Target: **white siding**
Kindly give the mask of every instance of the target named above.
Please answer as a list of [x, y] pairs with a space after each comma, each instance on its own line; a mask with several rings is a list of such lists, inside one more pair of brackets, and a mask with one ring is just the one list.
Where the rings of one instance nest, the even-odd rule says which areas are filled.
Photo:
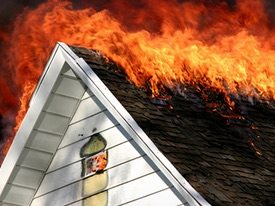
[[112, 127], [116, 124], [117, 124], [114, 119], [110, 119], [110, 113], [106, 111], [105, 111], [84, 119], [84, 120], [81, 121], [74, 124], [70, 125], [60, 145], [60, 149], [61, 148], [78, 141], [94, 134]]
[[108, 155], [108, 163], [105, 169], [107, 176], [108, 184], [104, 191], [108, 191], [108, 206], [114, 206], [123, 204], [132, 205], [160, 205], [164, 202], [159, 199], [169, 197], [169, 205], [178, 206], [181, 202], [171, 188], [172, 186], [154, 164], [109, 112], [90, 91], [85, 91], [85, 88], [79, 79], [66, 66], [65, 70], [58, 80], [34, 128], [15, 169], [4, 196], [3, 205], [14, 204], [27, 205], [31, 202], [31, 206], [59, 206], [68, 204], [81, 205], [81, 201], [96, 194], [92, 192], [83, 196], [83, 177], [81, 177], [82, 165], [80, 154], [80, 150], [89, 140], [92, 134], [100, 133], [104, 137], [107, 142], [106, 150]]
[[105, 110], [104, 106], [100, 104], [100, 103], [94, 95], [93, 97], [87, 98], [82, 101], [79, 106], [78, 109], [71, 122], [72, 123], [79, 121], [87, 117], [100, 112], [104, 110]]
[[160, 202], [159, 197], [163, 195], [166, 197], [170, 196], [171, 201], [169, 203], [174, 206], [181, 204], [181, 202], [170, 188], [172, 185], [167, 182], [165, 178], [159, 170], [110, 114], [91, 92], [86, 91], [66, 132], [39, 188], [32, 203], [32, 206], [49, 204], [54, 205], [63, 205], [67, 204], [80, 205], [84, 197], [82, 189], [83, 179], [81, 176], [82, 167], [80, 151], [84, 144], [88, 142], [92, 134], [100, 133], [104, 137], [107, 142], [106, 150], [108, 154], [108, 163], [106, 169], [108, 177], [108, 186], [104, 189], [108, 191], [108, 205], [113, 206], [123, 204], [142, 205], [147, 201], [153, 204]]
[[35, 199], [33, 201], [31, 205], [32, 206], [62, 206], [66, 204], [68, 204], [76, 200], [78, 200], [82, 198], [82, 182], [77, 182], [68, 186], [55, 191], [48, 194]]
[[[116, 186], [148, 174], [154, 172], [154, 170], [143, 157], [138, 158], [130, 160], [123, 164], [117, 165], [113, 165], [113, 168], [107, 169], [108, 175], [108, 188], [114, 187]], [[61, 187], [69, 185], [82, 179], [81, 176], [81, 163], [80, 161], [73, 164], [51, 173], [47, 174], [44, 179], [41, 186], [37, 192], [36, 196], [40, 196], [44, 194], [49, 193]]]
[[[49, 172], [73, 163], [80, 160], [80, 150], [83, 145], [90, 140], [88, 139], [90, 138], [86, 138], [79, 141], [62, 148], [59, 149], [56, 154], [52, 162], [48, 171]], [[100, 133], [100, 134], [106, 139], [107, 143], [106, 149], [108, 149], [124, 142], [128, 141], [129, 137], [127, 138], [124, 136], [121, 130], [122, 129], [119, 125], [119, 127], [113, 127]], [[113, 150], [109, 152], [113, 153]]]
[[43, 180], [41, 185], [36, 194], [36, 198], [32, 201], [32, 206], [39, 205], [47, 205], [50, 201], [52, 205], [62, 205], [71, 203], [75, 205], [81, 204], [82, 199], [84, 198], [82, 189], [83, 187], [81, 173], [82, 167], [81, 163], [80, 150], [87, 141], [89, 141], [91, 134], [100, 133], [106, 139], [107, 143], [106, 150], [108, 154], [108, 163], [106, 169], [108, 176], [108, 186], [104, 189], [108, 191], [108, 201], [110, 206], [118, 205], [133, 201], [140, 200], [144, 197], [150, 196], [149, 200], [152, 202], [157, 199], [154, 195], [163, 190], [167, 190], [166, 194], [173, 194], [172, 199], [173, 206], [181, 203], [170, 189], [171, 185], [166, 183], [164, 180], [165, 179], [152, 162], [123, 129], [105, 109], [95, 97], [87, 98], [88, 93], [86, 91], [86, 96], [80, 103], [75, 115], [68, 128], [63, 139]]
[[159, 191], [167, 188], [171, 186], [172, 185], [167, 185], [159, 175], [162, 173], [158, 172], [157, 173], [153, 173], [138, 179], [132, 181], [121, 185], [117, 187], [113, 188], [108, 191], [109, 200], [108, 201], [108, 205], [111, 206], [115, 206], [123, 204], [149, 195], [155, 193]]
[[[115, 180], [119, 175], [116, 173], [112, 173], [110, 169], [110, 175], [109, 180], [112, 184], [106, 188], [108, 191], [108, 205], [114, 206], [140, 199], [149, 195], [153, 195], [158, 192], [169, 188], [171, 185], [165, 183], [162, 178], [160, 172], [155, 173], [148, 173], [144, 176], [134, 178], [129, 176], [124, 180], [121, 178], [122, 182]], [[52, 206], [56, 206], [68, 204], [73, 203], [82, 199], [82, 181], [79, 181], [62, 188], [46, 194], [37, 198], [33, 200], [32, 206], [40, 205], [47, 205], [50, 201]], [[178, 205], [179, 201], [172, 191], [170, 198], [177, 204], [169, 204], [174, 206]], [[118, 182], [111, 182], [116, 181]]]
[[7, 185], [1, 197], [1, 201], [0, 205], [28, 205], [34, 196], [36, 191], [38, 188], [49, 165], [68, 126], [85, 91], [84, 87], [80, 80], [75, 77], [73, 73], [68, 70], [68, 65], [64, 65], [64, 70], [66, 74], [60, 74], [56, 83], [45, 104], [29, 137], [17, 163], [11, 175]]
[[167, 188], [159, 192], [151, 194], [142, 198], [135, 200], [125, 204], [125, 206], [167, 206], [171, 205], [176, 206], [183, 205], [179, 198], [175, 195], [171, 188]]

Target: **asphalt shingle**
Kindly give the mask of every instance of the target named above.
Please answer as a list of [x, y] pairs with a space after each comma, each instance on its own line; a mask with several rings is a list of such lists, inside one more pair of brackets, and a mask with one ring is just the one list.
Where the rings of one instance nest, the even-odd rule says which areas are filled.
[[134, 86], [116, 64], [111, 61], [106, 62], [100, 54], [83, 48], [72, 47], [75, 53], [84, 59], [132, 116], [135, 120], [161, 151], [174, 165], [193, 187], [212, 205], [275, 205], [275, 156], [274, 152], [275, 144], [275, 113], [274, 104], [256, 101], [252, 104], [246, 101], [238, 101], [232, 112], [221, 99], [212, 92], [206, 94], [216, 101], [205, 100], [205, 94], [200, 93], [191, 87], [187, 89], [185, 95], [174, 94], [168, 101], [160, 99], [151, 99], [143, 89]]

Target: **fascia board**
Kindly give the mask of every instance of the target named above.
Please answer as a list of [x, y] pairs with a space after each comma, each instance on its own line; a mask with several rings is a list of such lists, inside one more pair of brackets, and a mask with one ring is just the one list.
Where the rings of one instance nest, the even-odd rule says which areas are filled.
[[195, 206], [199, 205], [210, 206], [210, 204], [195, 190], [171, 163], [159, 150], [151, 140], [139, 126], [136, 122], [127, 111], [110, 91], [93, 71], [90, 67], [82, 58], [76, 57], [71, 53], [73, 52], [65, 43], [60, 43], [60, 46], [65, 50], [63, 50], [65, 58], [67, 53], [66, 61], [78, 76], [95, 95], [116, 119], [121, 125], [136, 142], [144, 151], [154, 162], [173, 185], [179, 192], [182, 196], [190, 205]]
[[13, 170], [16, 165], [32, 131], [45, 104], [49, 96], [58, 77], [65, 62], [63, 55], [62, 49], [58, 43], [53, 51], [51, 56], [46, 66], [43, 74], [29, 104], [29, 108], [15, 136], [12, 144], [5, 158], [1, 167], [0, 174], [0, 196], [1, 198], [4, 189], [10, 177]]

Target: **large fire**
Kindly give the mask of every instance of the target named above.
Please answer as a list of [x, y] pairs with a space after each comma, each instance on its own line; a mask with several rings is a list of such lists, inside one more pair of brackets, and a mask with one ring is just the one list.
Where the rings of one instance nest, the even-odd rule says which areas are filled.
[[[183, 1], [175, 0], [167, 1], [151, 0], [132, 3], [125, 0], [110, 1], [102, 6], [99, 2], [95, 3], [94, 8], [75, 9], [69, 0], [49, 0], [34, 9], [27, 9], [16, 19], [13, 30], [12, 35], [8, 36], [0, 33], [0, 38], [6, 42], [3, 52], [7, 55], [4, 69], [11, 71], [14, 86], [19, 93], [20, 99], [20, 107], [16, 120], [16, 130], [27, 109], [27, 103], [50, 53], [57, 41], [62, 41], [68, 44], [79, 45], [99, 50], [119, 64], [124, 68], [129, 77], [137, 86], [144, 87], [149, 84], [154, 95], [158, 95], [164, 87], [174, 89], [180, 84], [202, 85], [226, 94], [232, 94], [265, 99], [275, 99], [275, 30], [269, 17], [263, 0], [240, 0], [231, 5], [226, 1]], [[0, 76], [0, 88], [1, 99], [0, 112], [5, 115], [5, 105], [16, 105], [10, 83]], [[8, 143], [4, 152], [7, 153]]]

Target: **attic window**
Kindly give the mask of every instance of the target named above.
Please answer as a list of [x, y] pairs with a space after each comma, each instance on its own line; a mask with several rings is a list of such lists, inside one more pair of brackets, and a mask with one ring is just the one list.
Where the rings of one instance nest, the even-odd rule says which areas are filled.
[[90, 140], [85, 144], [82, 147], [80, 152], [80, 156], [86, 158], [82, 160], [82, 176], [84, 176], [91, 175], [104, 170], [106, 168], [107, 162], [107, 152], [103, 150], [106, 148], [107, 143], [105, 139], [99, 134], [94, 134], [96, 135], [91, 136]]

